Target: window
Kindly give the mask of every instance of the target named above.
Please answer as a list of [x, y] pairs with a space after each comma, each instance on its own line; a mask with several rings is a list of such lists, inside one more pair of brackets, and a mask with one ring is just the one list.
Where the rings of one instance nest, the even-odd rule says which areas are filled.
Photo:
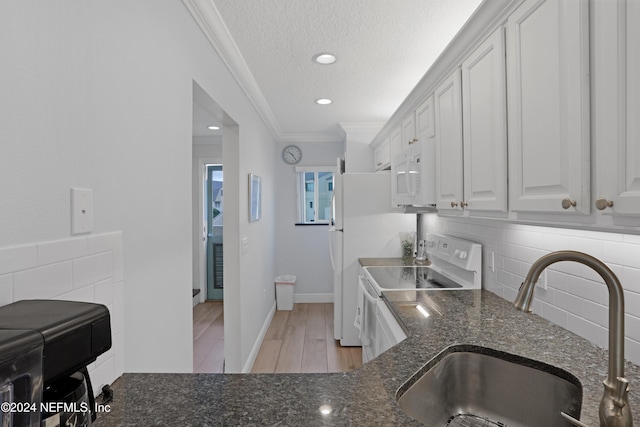
[[296, 167], [298, 186], [298, 224], [328, 224], [331, 218], [330, 208], [331, 204], [331, 198], [333, 193], [334, 167]]

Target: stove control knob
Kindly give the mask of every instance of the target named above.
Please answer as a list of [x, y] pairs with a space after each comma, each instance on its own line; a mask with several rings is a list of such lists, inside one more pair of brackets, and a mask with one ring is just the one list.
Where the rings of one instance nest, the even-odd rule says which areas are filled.
[[460, 253], [458, 255], [459, 258], [464, 260], [465, 259], [469, 256], [468, 255], [467, 251], [460, 251]]

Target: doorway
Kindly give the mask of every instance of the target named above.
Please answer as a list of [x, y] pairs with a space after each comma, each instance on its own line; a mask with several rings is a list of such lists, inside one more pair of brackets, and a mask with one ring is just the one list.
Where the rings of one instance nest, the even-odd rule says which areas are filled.
[[206, 164], [206, 176], [205, 211], [207, 226], [206, 265], [207, 300], [219, 301], [223, 300], [223, 285], [224, 281], [223, 268], [223, 223], [224, 201], [223, 176], [223, 168], [221, 164]]

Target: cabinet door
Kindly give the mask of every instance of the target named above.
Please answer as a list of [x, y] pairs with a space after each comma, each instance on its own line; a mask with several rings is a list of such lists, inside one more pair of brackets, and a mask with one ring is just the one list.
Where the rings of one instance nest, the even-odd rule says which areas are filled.
[[386, 138], [374, 151], [374, 166], [375, 170], [383, 170], [389, 167], [390, 163], [390, 155], [389, 151], [390, 145], [390, 139]]
[[493, 35], [478, 48], [474, 52], [462, 65], [464, 180], [464, 195], [465, 209], [474, 210], [507, 211], [507, 149], [506, 126], [506, 86], [504, 40], [503, 29], [499, 28]]
[[392, 132], [390, 138], [390, 158], [393, 159], [397, 155], [403, 152], [402, 143], [402, 132], [401, 127], [396, 127]]
[[402, 151], [406, 150], [411, 145], [415, 142], [416, 138], [415, 117], [415, 113], [412, 113], [403, 121], [401, 126], [402, 130], [402, 136], [401, 147]]
[[598, 100], [594, 105], [595, 122], [594, 127], [594, 138], [596, 142], [595, 159], [597, 174], [595, 195], [597, 208], [606, 212], [634, 215], [640, 214], [640, 82], [637, 78], [640, 74], [640, 29], [637, 24], [640, 19], [640, 3], [635, 0], [623, 0], [615, 2], [595, 2], [594, 7], [594, 81], [594, 98]]
[[463, 197], [463, 176], [462, 125], [461, 86], [461, 76], [459, 68], [438, 87], [434, 95], [435, 101], [435, 122], [437, 131], [435, 136], [436, 168], [436, 203], [439, 211], [460, 210]]
[[416, 110], [415, 115], [416, 125], [415, 123], [416, 131], [416, 137], [420, 142], [424, 142], [426, 140], [435, 136], [435, 124], [434, 101], [434, 96], [430, 95]]
[[526, 0], [507, 20], [507, 53], [509, 169], [510, 206], [513, 211], [563, 212], [590, 213], [589, 81], [588, 76], [588, 2], [567, 0]]

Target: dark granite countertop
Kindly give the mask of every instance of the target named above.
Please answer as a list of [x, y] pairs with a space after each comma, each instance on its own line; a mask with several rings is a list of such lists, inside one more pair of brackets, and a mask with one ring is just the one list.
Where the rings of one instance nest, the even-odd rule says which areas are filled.
[[[487, 347], [537, 360], [565, 369], [573, 374], [582, 382], [584, 395], [581, 420], [591, 426], [598, 426], [598, 407], [607, 371], [607, 352], [574, 334], [535, 315], [519, 312], [507, 301], [485, 290], [388, 292], [383, 295], [395, 315], [403, 322], [410, 334], [407, 339], [360, 368], [347, 373], [310, 374], [125, 374], [114, 383], [115, 396], [109, 413], [101, 413], [93, 426], [216, 426], [221, 425], [266, 426], [414, 426], [419, 424], [402, 412], [396, 404], [396, 392], [401, 385], [444, 348], [454, 344], [467, 344]], [[631, 384], [630, 405], [635, 414], [640, 407], [639, 371], [637, 366], [627, 363], [624, 371]], [[433, 315], [426, 319], [415, 309], [418, 303], [430, 309]], [[323, 416], [318, 409], [323, 405], [331, 405], [332, 413]]]

